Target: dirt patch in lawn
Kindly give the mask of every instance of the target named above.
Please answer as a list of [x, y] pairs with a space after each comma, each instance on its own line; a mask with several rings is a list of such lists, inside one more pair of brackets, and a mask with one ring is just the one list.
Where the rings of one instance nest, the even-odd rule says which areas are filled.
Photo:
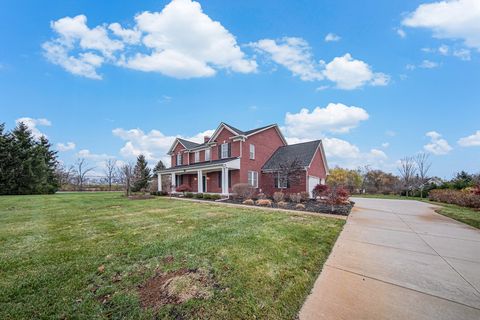
[[209, 273], [202, 269], [187, 269], [183, 268], [176, 271], [164, 273], [159, 272], [138, 288], [142, 308], [151, 308], [155, 309], [168, 304], [181, 304], [193, 298], [200, 299], [208, 299], [213, 296], [214, 283]]

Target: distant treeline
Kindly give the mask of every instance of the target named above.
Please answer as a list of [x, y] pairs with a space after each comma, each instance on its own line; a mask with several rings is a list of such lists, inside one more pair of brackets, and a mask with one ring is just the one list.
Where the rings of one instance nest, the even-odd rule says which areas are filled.
[[20, 123], [10, 132], [5, 132], [5, 125], [3, 122], [0, 126], [0, 195], [42, 194], [53, 193], [58, 190], [59, 184], [55, 174], [55, 171], [58, 165], [57, 152], [51, 149], [51, 145], [46, 137], [35, 138], [32, 133], [24, 123]]

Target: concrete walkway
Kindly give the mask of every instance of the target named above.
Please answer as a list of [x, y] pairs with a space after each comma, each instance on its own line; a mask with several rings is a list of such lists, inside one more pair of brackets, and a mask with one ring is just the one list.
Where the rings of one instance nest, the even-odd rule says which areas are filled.
[[355, 198], [356, 205], [345, 226], [310, 295], [301, 309], [299, 317], [302, 320], [313, 319], [480, 319], [480, 231], [434, 212], [431, 204], [415, 201], [399, 200], [363, 199]]

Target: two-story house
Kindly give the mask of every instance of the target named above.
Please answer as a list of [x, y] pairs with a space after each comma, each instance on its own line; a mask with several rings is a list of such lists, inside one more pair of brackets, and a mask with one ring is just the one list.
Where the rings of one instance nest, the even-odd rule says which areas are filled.
[[[205, 137], [201, 144], [179, 138], [175, 140], [168, 153], [171, 157], [171, 167], [159, 172], [159, 192], [162, 188], [161, 179], [163, 175], [171, 175], [172, 191], [178, 186], [186, 184], [195, 192], [202, 193], [219, 193], [226, 196], [232, 192], [232, 186], [238, 183], [248, 183], [260, 192], [271, 194], [276, 191], [283, 191], [287, 193], [307, 191], [311, 192], [317, 184], [324, 183], [328, 172], [328, 168], [322, 143], [318, 140], [303, 143], [288, 145], [278, 125], [274, 124], [246, 131], [241, 130], [222, 122], [215, 131], [211, 137]], [[299, 165], [300, 170], [294, 183], [287, 179], [282, 178], [281, 172], [285, 172], [284, 164], [294, 162]]]

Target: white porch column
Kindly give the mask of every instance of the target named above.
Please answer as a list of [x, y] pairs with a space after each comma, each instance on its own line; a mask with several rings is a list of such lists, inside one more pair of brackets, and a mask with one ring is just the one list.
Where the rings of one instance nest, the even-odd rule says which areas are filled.
[[171, 173], [171, 182], [172, 188], [171, 186], [172, 190], [170, 191], [175, 192], [176, 190], [176, 177], [175, 173]]
[[229, 193], [228, 187], [229, 183], [228, 178], [228, 168], [224, 167], [222, 169], [222, 194], [224, 195], [228, 195]]
[[197, 181], [198, 185], [197, 190], [198, 193], [203, 193], [203, 174], [202, 170], [198, 170], [197, 173]]
[[158, 191], [161, 192], [162, 190], [162, 176], [160, 173], [157, 175], [158, 183]]

